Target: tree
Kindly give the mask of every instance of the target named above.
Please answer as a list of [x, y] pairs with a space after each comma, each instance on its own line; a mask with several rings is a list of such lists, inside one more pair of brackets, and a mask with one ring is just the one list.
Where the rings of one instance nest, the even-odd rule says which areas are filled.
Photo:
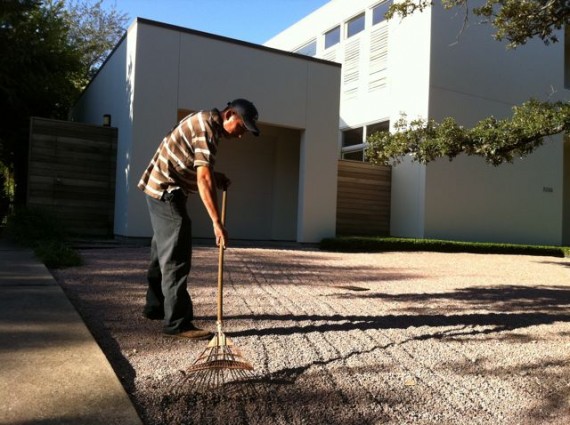
[[73, 3], [67, 10], [65, 0], [2, 0], [0, 4], [0, 99], [0, 112], [2, 119], [0, 127], [0, 162], [8, 172], [8, 180], [16, 183], [16, 202], [23, 203], [25, 194], [29, 121], [30, 116], [65, 119], [71, 106], [96, 70], [102, 58], [119, 38], [118, 27], [124, 24], [126, 18], [113, 10], [109, 13], [102, 11], [100, 0], [94, 6], [87, 3]]
[[452, 118], [447, 118], [438, 123], [433, 120], [416, 119], [408, 123], [404, 116], [395, 125], [395, 133], [381, 132], [374, 134], [368, 139], [367, 158], [374, 163], [384, 164], [401, 161], [402, 155], [411, 155], [414, 160], [423, 163], [427, 163], [442, 157], [446, 157], [451, 160], [460, 154], [475, 155], [480, 156], [493, 165], [498, 165], [529, 154], [542, 145], [544, 137], [570, 130], [570, 104], [566, 102], [549, 103], [531, 100], [513, 108], [512, 119], [498, 120], [493, 117], [486, 118], [469, 130], [461, 126]]
[[85, 69], [84, 78], [84, 83], [90, 81], [124, 33], [129, 19], [128, 15], [120, 12], [112, 6], [108, 11], [102, 7], [103, 0], [98, 0], [93, 3], [76, 0], [69, 0], [66, 7], [68, 23], [70, 28], [69, 38], [71, 42], [81, 53], [81, 60]]
[[78, 87], [73, 83], [80, 78], [82, 66], [79, 55], [68, 43], [68, 28], [61, 16], [63, 12], [63, 2], [48, 2], [44, 6], [40, 1], [31, 0], [17, 1], [11, 0], [2, 2], [0, 30], [0, 44], [2, 51], [0, 58], [0, 112], [3, 121], [0, 127], [1, 161], [13, 174], [16, 185], [24, 181], [27, 158], [27, 141], [30, 116], [35, 115], [56, 118], [64, 117], [70, 104], [78, 94]]
[[[398, 163], [405, 154], [419, 162], [426, 163], [445, 156], [451, 160], [461, 153], [480, 156], [493, 165], [499, 165], [527, 155], [543, 144], [543, 138], [570, 130], [570, 102], [542, 102], [532, 99], [514, 108], [511, 119], [498, 120], [491, 116], [482, 120], [469, 130], [460, 125], [450, 116], [439, 123], [433, 120], [416, 119], [409, 122], [404, 114], [394, 125], [395, 133], [377, 133], [369, 136], [366, 154], [370, 162], [381, 164]], [[486, 0], [481, 7], [472, 9], [473, 14], [484, 18], [497, 29], [494, 37], [498, 40], [508, 40], [508, 48], [516, 48], [525, 44], [530, 38], [539, 37], [546, 45], [559, 42], [555, 32], [570, 22], [570, 5], [568, 0]], [[406, 0], [401, 3], [392, 5], [387, 14], [388, 19], [398, 15], [403, 18], [417, 11], [422, 11], [432, 4], [432, 0]], [[459, 6], [466, 7], [465, 17], [469, 16], [468, 0], [441, 0], [442, 5], [448, 9]]]
[[[547, 44], [559, 41], [555, 33], [556, 30], [560, 30], [570, 20], [570, 6], [568, 0], [485, 0], [483, 6], [471, 8], [473, 14], [482, 18], [497, 29], [494, 37], [498, 40], [507, 40], [511, 48], [523, 45], [531, 38], [538, 37]], [[403, 2], [392, 5], [385, 16], [390, 19], [397, 15], [403, 18], [417, 11], [422, 11], [433, 4], [433, 0], [404, 0]], [[442, 7], [449, 9], [460, 6], [465, 7], [467, 19], [469, 12], [469, 0], [441, 0]]]

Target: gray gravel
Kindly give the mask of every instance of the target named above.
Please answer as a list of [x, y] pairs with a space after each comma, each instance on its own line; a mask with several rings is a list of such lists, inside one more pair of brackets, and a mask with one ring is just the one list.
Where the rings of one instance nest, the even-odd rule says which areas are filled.
[[[375, 424], [570, 424], [570, 260], [550, 257], [425, 253], [340, 254], [307, 249], [229, 248], [226, 252], [224, 330], [255, 368], [250, 382], [230, 390], [200, 393], [183, 380], [185, 372], [208, 342], [182, 341], [160, 335], [161, 323], [141, 318], [145, 289], [145, 270], [150, 250], [140, 247], [82, 250], [86, 265], [53, 272], [105, 352], [146, 424], [303, 424], [352, 425]], [[217, 254], [215, 247], [195, 247], [190, 283], [198, 325], [215, 331]]]

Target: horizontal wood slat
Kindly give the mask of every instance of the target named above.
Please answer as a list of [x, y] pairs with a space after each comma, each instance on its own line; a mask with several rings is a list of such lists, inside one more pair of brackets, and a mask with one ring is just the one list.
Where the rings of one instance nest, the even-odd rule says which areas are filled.
[[378, 166], [367, 163], [355, 161], [339, 160], [338, 165], [337, 219], [337, 235], [388, 235], [390, 227], [391, 169], [386, 166]]
[[31, 121], [28, 173], [28, 182], [27, 205], [50, 211], [58, 216], [66, 226], [69, 232], [76, 235], [91, 236], [112, 236], [113, 232], [117, 137], [117, 129], [86, 124], [33, 117]]

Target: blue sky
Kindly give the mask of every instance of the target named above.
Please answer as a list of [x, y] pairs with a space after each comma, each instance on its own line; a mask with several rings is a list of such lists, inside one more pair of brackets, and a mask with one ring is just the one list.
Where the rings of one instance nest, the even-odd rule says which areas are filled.
[[129, 23], [137, 17], [145, 18], [206, 32], [254, 43], [262, 44], [289, 26], [323, 5], [330, 0], [159, 0], [103, 0], [103, 5], [108, 6], [115, 5], [116, 9], [129, 15], [130, 19]]

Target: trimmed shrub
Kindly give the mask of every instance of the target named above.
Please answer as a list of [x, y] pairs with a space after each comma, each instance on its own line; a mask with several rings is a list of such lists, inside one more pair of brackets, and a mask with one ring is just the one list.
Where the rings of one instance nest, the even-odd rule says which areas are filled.
[[57, 268], [75, 266], [81, 265], [82, 261], [80, 255], [71, 247], [68, 241], [67, 233], [63, 224], [55, 215], [47, 211], [35, 208], [18, 208], [14, 213], [8, 217], [5, 233], [6, 238], [21, 246], [32, 248], [37, 257], [49, 268]]
[[320, 244], [320, 249], [327, 251], [348, 252], [376, 252], [399, 251], [415, 251], [454, 252], [462, 252], [492, 254], [494, 253], [501, 254], [535, 255], [561, 257], [570, 256], [570, 247], [542, 246], [467, 242], [447, 241], [442, 240], [420, 239], [373, 237], [358, 237], [344, 237], [323, 239]]

